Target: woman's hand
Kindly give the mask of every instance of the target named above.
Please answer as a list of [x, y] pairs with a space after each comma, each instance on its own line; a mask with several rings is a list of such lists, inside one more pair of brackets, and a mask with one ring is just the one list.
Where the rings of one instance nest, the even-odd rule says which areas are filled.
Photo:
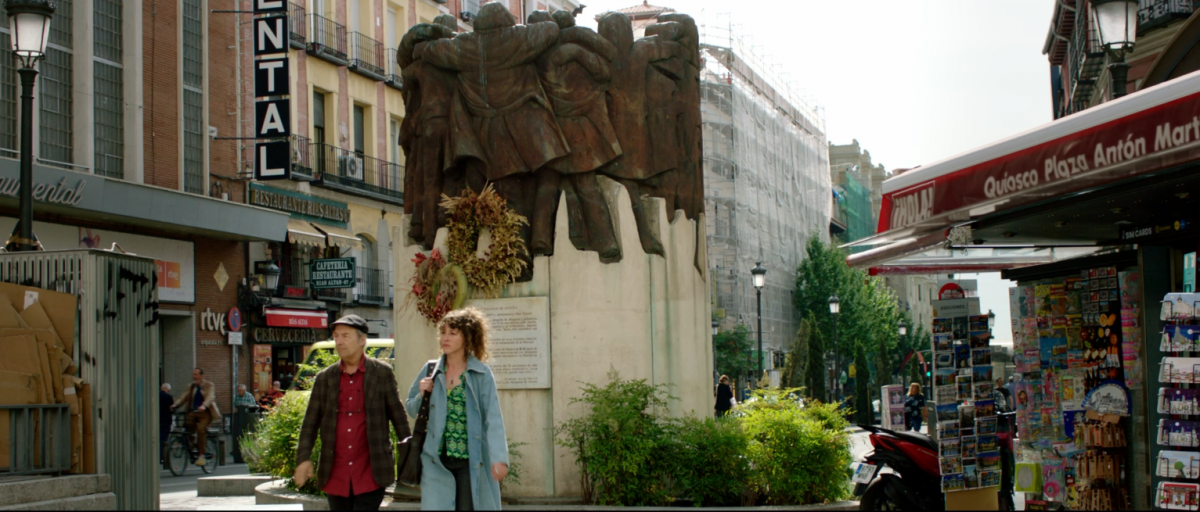
[[433, 388], [433, 379], [430, 377], [426, 377], [419, 382], [419, 389], [423, 392], [432, 392]]
[[498, 482], [502, 481], [506, 477], [508, 473], [509, 469], [508, 465], [504, 463], [493, 463], [491, 468], [493, 478]]

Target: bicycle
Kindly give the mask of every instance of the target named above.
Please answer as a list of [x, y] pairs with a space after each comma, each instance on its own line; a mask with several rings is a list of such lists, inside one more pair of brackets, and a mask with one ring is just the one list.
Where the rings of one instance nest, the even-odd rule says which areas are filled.
[[[173, 476], [182, 476], [186, 470], [188, 463], [194, 464], [198, 457], [198, 452], [192, 448], [196, 443], [195, 434], [189, 434], [186, 430], [185, 425], [186, 413], [174, 413], [171, 431], [167, 439], [167, 465]], [[206, 464], [198, 467], [206, 474], [210, 474], [214, 471], [217, 464], [217, 451], [216, 447], [219, 443], [218, 437], [222, 434], [222, 426], [217, 424], [206, 429], [208, 440], [205, 451]]]

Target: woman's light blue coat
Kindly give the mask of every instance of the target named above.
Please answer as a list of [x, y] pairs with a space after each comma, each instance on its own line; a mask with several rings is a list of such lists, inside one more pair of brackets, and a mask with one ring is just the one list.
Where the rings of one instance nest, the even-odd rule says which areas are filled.
[[[466, 386], [467, 427], [471, 485], [475, 510], [499, 510], [501, 506], [500, 487], [492, 476], [491, 467], [493, 463], [509, 464], [506, 435], [493, 374], [490, 367], [469, 355], [467, 365], [462, 381]], [[424, 510], [455, 510], [455, 479], [441, 462], [440, 449], [446, 425], [447, 397], [446, 379], [444, 374], [445, 356], [438, 361], [434, 377], [434, 387], [431, 395], [427, 436], [422, 452], [421, 503]], [[423, 363], [409, 391], [405, 408], [412, 414], [419, 410], [422, 400], [419, 384], [427, 369]]]

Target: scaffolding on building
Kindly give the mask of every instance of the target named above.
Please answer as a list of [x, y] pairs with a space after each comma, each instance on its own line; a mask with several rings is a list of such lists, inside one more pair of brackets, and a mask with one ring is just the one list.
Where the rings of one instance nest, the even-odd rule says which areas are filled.
[[[870, 178], [862, 176], [859, 172], [846, 171], [838, 174], [839, 182], [834, 185], [838, 197], [837, 204], [837, 217], [846, 227], [846, 231], [839, 236], [843, 242], [858, 240], [865, 238], [875, 233], [875, 220], [871, 197], [871, 190], [863, 181]], [[858, 252], [866, 247], [850, 248], [850, 252]]]
[[[827, 242], [832, 199], [828, 149], [823, 118], [817, 109], [802, 99], [728, 26], [718, 27], [701, 22], [701, 75], [705, 186], [709, 262], [712, 274], [714, 309], [724, 330], [741, 324], [753, 331], [756, 325], [756, 293], [749, 272], [759, 260], [769, 269], [762, 299], [764, 349], [786, 352], [798, 326], [793, 303], [797, 268], [804, 257], [807, 240], [815, 235]], [[766, 368], [772, 368], [771, 357], [766, 358]]]

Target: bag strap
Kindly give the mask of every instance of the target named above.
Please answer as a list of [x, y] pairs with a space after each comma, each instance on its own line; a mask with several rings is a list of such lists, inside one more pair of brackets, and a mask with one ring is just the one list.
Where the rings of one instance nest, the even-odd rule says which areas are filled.
[[[413, 431], [415, 433], [425, 434], [427, 431], [427, 426], [429, 418], [429, 403], [431, 399], [431, 391], [423, 392], [421, 405], [420, 405], [417, 419]], [[440, 360], [430, 360], [426, 366], [426, 378], [432, 376]]]

